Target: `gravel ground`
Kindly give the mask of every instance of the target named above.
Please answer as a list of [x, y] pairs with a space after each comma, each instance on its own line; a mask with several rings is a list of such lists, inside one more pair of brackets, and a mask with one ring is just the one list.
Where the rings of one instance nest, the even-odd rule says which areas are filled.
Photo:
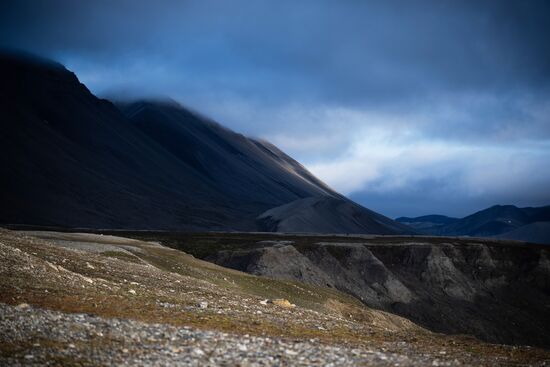
[[52, 366], [295, 366], [306, 365], [325, 366], [550, 366], [550, 352], [526, 346], [510, 346], [487, 344], [468, 336], [451, 336], [432, 333], [400, 317], [364, 307], [354, 299], [331, 289], [249, 275], [198, 260], [179, 251], [148, 243], [105, 236], [71, 235], [70, 241], [89, 242], [101, 250], [106, 245], [127, 248], [131, 255], [119, 257], [120, 252], [83, 251], [60, 245], [59, 241], [68, 239], [66, 235], [49, 234], [47, 240], [0, 229], [0, 367], [29, 365]]
[[379, 366], [458, 365], [458, 362], [440, 361], [432, 357], [417, 355], [413, 357], [392, 353], [325, 345], [314, 339], [306, 341], [296, 341], [274, 338], [234, 335], [218, 332], [197, 330], [186, 327], [179, 328], [162, 324], [147, 324], [130, 320], [106, 319], [85, 314], [69, 314], [33, 308], [26, 305], [14, 306], [0, 304], [0, 342], [3, 346], [0, 364], [4, 366], [55, 365], [182, 366], [302, 366], [311, 365], [334, 366]]

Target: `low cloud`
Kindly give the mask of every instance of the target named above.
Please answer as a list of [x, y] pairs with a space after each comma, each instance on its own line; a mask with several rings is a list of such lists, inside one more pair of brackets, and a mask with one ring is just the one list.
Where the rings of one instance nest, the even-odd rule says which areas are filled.
[[[525, 129], [518, 118], [514, 123], [500, 125], [501, 130], [488, 126], [473, 132], [467, 129], [460, 131], [460, 121], [469, 121], [472, 117], [464, 113], [458, 118], [452, 109], [443, 108], [443, 112], [431, 114], [388, 115], [381, 113], [342, 110], [328, 111], [317, 122], [317, 129], [301, 138], [299, 131], [293, 137], [275, 136], [275, 141], [286, 150], [303, 159], [309, 169], [335, 189], [353, 197], [362, 198], [363, 205], [370, 206], [369, 197], [385, 197], [388, 206], [380, 205], [377, 209], [392, 215], [414, 215], [429, 214], [430, 201], [439, 213], [461, 216], [496, 203], [508, 203], [520, 205], [540, 205], [550, 202], [550, 173], [546, 168], [550, 158], [550, 143], [543, 128], [531, 131]], [[450, 120], [456, 118], [457, 127], [444, 129], [438, 128], [440, 119]], [[322, 151], [338, 145], [328, 156], [310, 155], [310, 151]], [[408, 202], [413, 198], [419, 201], [424, 200], [425, 206], [411, 206]], [[541, 114], [533, 124], [545, 125], [546, 114]], [[456, 198], [462, 198], [462, 203], [450, 203]], [[544, 110], [547, 106], [537, 106], [536, 110]]]

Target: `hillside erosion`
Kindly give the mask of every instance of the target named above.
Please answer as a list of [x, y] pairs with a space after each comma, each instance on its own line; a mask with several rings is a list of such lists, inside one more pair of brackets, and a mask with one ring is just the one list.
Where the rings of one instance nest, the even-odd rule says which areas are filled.
[[297, 280], [318, 286], [335, 288], [357, 297], [368, 306], [400, 315], [434, 331], [452, 334], [470, 334], [487, 341], [510, 344], [550, 346], [550, 333], [545, 326], [550, 324], [550, 249], [544, 246], [521, 244], [508, 241], [438, 238], [419, 238], [372, 236], [298, 236], [209, 234], [205, 235], [189, 235], [181, 239], [164, 239], [165, 242], [214, 263], [254, 274], [276, 278]]

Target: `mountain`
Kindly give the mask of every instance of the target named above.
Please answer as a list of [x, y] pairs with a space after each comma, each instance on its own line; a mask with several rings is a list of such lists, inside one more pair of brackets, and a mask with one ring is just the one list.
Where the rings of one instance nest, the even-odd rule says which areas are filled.
[[424, 215], [426, 216], [414, 217], [400, 217], [395, 219], [396, 221], [404, 224], [422, 233], [427, 233], [427, 234], [435, 232], [439, 228], [443, 227], [443, 226], [454, 222], [458, 220], [458, 218], [449, 217], [442, 215]]
[[364, 208], [350, 201], [344, 201], [336, 198], [326, 197], [311, 197], [297, 200], [287, 204], [268, 210], [259, 216], [257, 222], [260, 230], [271, 232], [298, 232], [321, 233], [366, 233], [391, 234], [407, 234], [412, 232], [409, 227], [391, 220], [379, 214]]
[[494, 236], [495, 238], [514, 240], [519, 240], [533, 243], [550, 244], [550, 222], [534, 222], [505, 233]]
[[550, 206], [521, 208], [511, 205], [496, 205], [460, 219], [449, 218], [437, 215], [431, 215], [414, 218], [401, 217], [395, 220], [426, 234], [450, 236], [459, 236], [496, 237], [506, 239], [513, 239], [539, 243], [549, 243], [550, 228], [546, 223], [550, 222]]
[[199, 116], [174, 103], [141, 101], [134, 103], [121, 105], [121, 109], [134, 125], [142, 132], [187, 166], [200, 181], [209, 185], [225, 197], [239, 203], [250, 203], [256, 211], [267, 206], [269, 207], [292, 200], [313, 195], [329, 195], [340, 196], [311, 174], [300, 164], [267, 142], [255, 140], [233, 132], [212, 121]]
[[448, 225], [441, 229], [440, 234], [449, 235], [488, 236], [506, 232], [526, 224], [530, 221], [529, 215], [521, 209], [512, 205], [496, 205], [489, 208], [477, 212]]
[[[0, 129], [0, 162], [3, 172], [0, 184], [0, 223], [69, 227], [200, 230], [257, 230], [256, 218], [269, 209], [310, 197], [327, 197], [344, 205], [353, 206], [361, 218], [360, 229], [370, 233], [395, 233], [392, 228], [407, 229], [386, 218], [384, 225], [379, 223], [381, 216], [350, 201], [328, 187], [297, 162], [268, 142], [252, 139], [236, 133], [171, 101], [141, 101], [116, 105], [94, 96], [73, 74], [58, 63], [25, 55], [2, 53], [0, 57]], [[349, 229], [348, 219], [342, 221], [341, 232]]]

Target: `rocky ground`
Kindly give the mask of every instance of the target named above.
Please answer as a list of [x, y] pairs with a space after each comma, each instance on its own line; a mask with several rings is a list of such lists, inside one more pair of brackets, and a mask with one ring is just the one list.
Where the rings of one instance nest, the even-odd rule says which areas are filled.
[[181, 252], [152, 243], [110, 236], [0, 231], [0, 365], [243, 365], [335, 365], [403, 366], [414, 365], [526, 365], [541, 366], [550, 365], [550, 352], [541, 349], [488, 344], [466, 336], [448, 336], [430, 332], [401, 317], [367, 308], [355, 299], [333, 289], [249, 275], [201, 261]]
[[20, 351], [0, 359], [6, 365], [41, 365], [78, 364], [95, 366], [104, 365], [164, 366], [258, 366], [289, 365], [304, 366], [308, 365], [341, 366], [371, 365], [378, 366], [413, 366], [423, 365], [442, 366], [461, 365], [458, 360], [446, 360], [402, 348], [400, 353], [383, 351], [378, 348], [355, 348], [321, 343], [318, 339], [288, 339], [240, 335], [182, 327], [176, 327], [166, 324], [149, 324], [126, 319], [108, 319], [85, 314], [70, 314], [31, 308], [25, 305], [16, 306], [0, 305], [0, 332], [7, 340], [3, 341], [19, 346]]

